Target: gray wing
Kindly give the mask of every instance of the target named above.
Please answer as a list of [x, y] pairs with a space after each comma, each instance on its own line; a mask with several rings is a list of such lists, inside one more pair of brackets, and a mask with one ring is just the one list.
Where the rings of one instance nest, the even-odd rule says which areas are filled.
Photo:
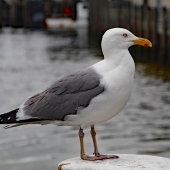
[[43, 92], [39, 93], [32, 97], [27, 100], [24, 105], [24, 113], [29, 116], [36, 118], [50, 120], [64, 120], [65, 115], [73, 115], [77, 113], [78, 108], [83, 107], [87, 107], [92, 99], [104, 91], [104, 86], [100, 85], [100, 81], [101, 77], [96, 73], [94, 69], [90, 68], [87, 69], [78, 71], [71, 74], [65, 77], [61, 78]]

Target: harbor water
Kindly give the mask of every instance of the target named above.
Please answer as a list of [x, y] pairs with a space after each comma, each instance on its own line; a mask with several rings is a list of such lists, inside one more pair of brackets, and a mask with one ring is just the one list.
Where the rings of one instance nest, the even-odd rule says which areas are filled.
[[[66, 75], [79, 69], [85, 68], [101, 60], [102, 58], [100, 49], [93, 48], [89, 44], [88, 34], [86, 29], [82, 29], [66, 32], [49, 33], [41, 31], [25, 31], [21, 29], [15, 31], [4, 28], [0, 34], [0, 113], [4, 113], [16, 108], [20, 105], [30, 96], [43, 90], [61, 76]], [[147, 64], [137, 64], [133, 91], [130, 100], [122, 112], [114, 118], [106, 122], [96, 125], [97, 136], [100, 153], [127, 154], [145, 154], [165, 157], [170, 158], [170, 82], [153, 74], [146, 74], [145, 70], [149, 67]], [[0, 169], [5, 170], [56, 170], [58, 163], [66, 159], [79, 156], [79, 148], [78, 127], [59, 127], [52, 125], [29, 125], [12, 128], [6, 130], [0, 124]], [[90, 135], [90, 128], [85, 128], [85, 147], [87, 154], [93, 154], [93, 147]]]

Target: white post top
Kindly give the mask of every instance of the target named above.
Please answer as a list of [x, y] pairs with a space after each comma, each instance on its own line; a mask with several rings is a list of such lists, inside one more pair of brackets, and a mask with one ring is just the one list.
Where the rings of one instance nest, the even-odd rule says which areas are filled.
[[170, 170], [170, 159], [166, 158], [153, 156], [143, 155], [137, 155], [119, 154], [115, 154], [119, 156], [119, 158], [117, 159], [109, 159], [101, 161], [88, 161], [82, 160], [79, 158], [74, 158], [66, 160], [60, 163], [58, 167], [58, 170]]

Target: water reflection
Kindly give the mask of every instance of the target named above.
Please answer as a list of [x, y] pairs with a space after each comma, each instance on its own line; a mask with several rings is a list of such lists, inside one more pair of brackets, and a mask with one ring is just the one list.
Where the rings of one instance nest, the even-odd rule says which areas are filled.
[[[2, 113], [14, 108], [21, 104], [27, 97], [44, 89], [62, 75], [91, 65], [97, 62], [101, 59], [101, 54], [100, 50], [89, 48], [87, 36], [87, 30], [76, 30], [76, 34], [72, 35], [51, 34], [43, 32], [29, 32], [25, 33], [21, 30], [14, 34], [7, 30], [2, 31], [0, 35], [0, 113]], [[170, 96], [170, 84], [168, 80], [161, 77], [154, 76], [153, 71], [147, 71], [151, 67], [144, 64], [138, 63], [136, 70], [135, 81], [131, 99], [121, 114], [109, 121], [96, 126], [99, 148], [102, 153], [124, 153], [147, 154], [163, 156], [170, 158]], [[43, 126], [37, 125], [29, 125], [6, 130], [0, 128], [1, 137], [0, 144], [0, 169], [18, 169], [45, 169], [56, 169], [57, 163], [67, 158], [79, 156], [79, 143], [77, 133], [78, 128], [72, 127], [57, 127], [50, 125]], [[92, 155], [93, 149], [92, 142], [90, 137], [89, 128], [85, 129], [85, 143], [87, 153]]]
[[[54, 41], [47, 49], [48, 56], [49, 58], [52, 62], [56, 60], [73, 60], [76, 62], [77, 60], [81, 60], [88, 54], [87, 51], [88, 46], [87, 41], [87, 37], [84, 35], [87, 35], [87, 30], [85, 29], [81, 29], [77, 30], [64, 32], [55, 32], [55, 34], [49, 34], [49, 36], [52, 36]], [[83, 38], [80, 36], [83, 35]]]

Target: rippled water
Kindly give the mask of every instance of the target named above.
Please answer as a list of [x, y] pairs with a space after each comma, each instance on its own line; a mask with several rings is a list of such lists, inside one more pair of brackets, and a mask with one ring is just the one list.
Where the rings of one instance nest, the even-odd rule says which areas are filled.
[[[0, 35], [0, 113], [4, 113], [20, 105], [27, 97], [45, 89], [49, 85], [62, 75], [91, 65], [101, 60], [98, 56], [99, 51], [88, 47], [87, 31], [84, 29], [73, 32], [63, 32], [56, 34], [50, 34], [43, 32], [24, 32], [21, 30], [14, 32], [6, 28]], [[154, 76], [145, 75], [144, 71], [147, 65], [139, 64], [137, 66], [133, 91], [130, 100], [124, 110], [117, 116], [111, 120], [96, 126], [99, 148], [102, 153], [147, 154], [167, 157], [170, 158], [170, 83]], [[1, 124], [0, 129], [0, 169], [7, 170], [33, 170], [47, 170], [55, 170], [59, 162], [68, 158], [79, 156], [79, 140], [77, 134], [79, 129], [72, 127], [58, 127], [51, 125], [42, 126], [40, 125], [29, 125], [5, 130]], [[85, 147], [87, 154], [92, 154], [93, 150], [92, 143], [89, 133], [89, 128], [85, 128]]]

